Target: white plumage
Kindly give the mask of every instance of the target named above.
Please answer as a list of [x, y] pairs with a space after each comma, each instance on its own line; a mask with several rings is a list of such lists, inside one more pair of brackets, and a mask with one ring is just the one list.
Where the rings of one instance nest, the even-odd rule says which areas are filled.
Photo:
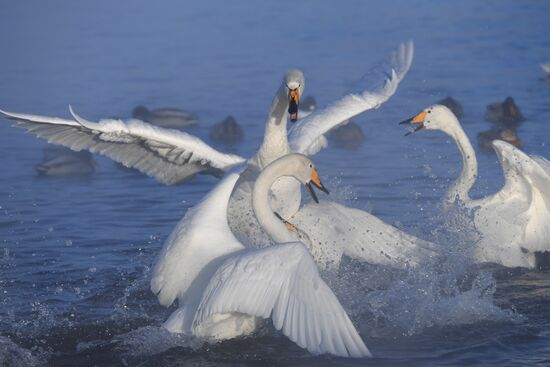
[[480, 233], [480, 238], [476, 245], [475, 256], [477, 261], [498, 263], [505, 266], [534, 268], [536, 264], [536, 252], [550, 251], [550, 164], [546, 159], [539, 157], [531, 157], [504, 141], [496, 140], [492, 142], [503, 169], [505, 183], [501, 190], [490, 196], [475, 200], [470, 198], [469, 192], [477, 177], [477, 161], [475, 151], [456, 117], [446, 106], [435, 105], [429, 107], [412, 119], [405, 121], [418, 124], [417, 131], [423, 129], [438, 129], [449, 135], [456, 143], [463, 159], [463, 167], [460, 175], [448, 191], [446, 197], [447, 206], [458, 200], [467, 208], [473, 211], [475, 228]]

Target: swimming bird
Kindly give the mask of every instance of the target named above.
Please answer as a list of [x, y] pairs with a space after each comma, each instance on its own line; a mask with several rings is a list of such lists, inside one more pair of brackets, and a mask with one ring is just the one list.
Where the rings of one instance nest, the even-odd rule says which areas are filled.
[[157, 126], [165, 128], [182, 129], [197, 124], [198, 118], [196, 114], [181, 109], [168, 107], [151, 110], [141, 105], [136, 107], [135, 107], [132, 114], [134, 118], [151, 124]]
[[550, 62], [546, 62], [548, 63], [541, 63], [540, 66], [542, 70], [548, 78], [549, 75], [550, 77]]
[[[272, 162], [264, 168], [254, 184], [252, 198], [254, 212], [259, 222], [272, 239], [270, 246], [260, 249], [248, 249], [233, 236], [227, 221], [227, 205], [233, 187], [239, 176], [238, 172], [230, 173], [193, 209], [188, 212], [167, 241], [156, 264], [151, 284], [163, 304], [172, 303], [169, 299], [163, 303], [169, 286], [178, 294], [180, 306], [163, 325], [169, 331], [215, 340], [224, 340], [251, 334], [259, 325], [261, 319], [271, 318], [274, 326], [298, 345], [314, 354], [328, 353], [344, 357], [367, 357], [370, 353], [337, 298], [320, 276], [316, 263], [304, 242], [300, 241], [298, 232], [283, 222], [273, 211], [270, 204], [269, 189], [279, 177], [289, 177], [306, 186], [316, 200], [312, 185], [326, 191], [311, 160], [302, 154], [289, 154]], [[182, 241], [182, 232], [186, 240]]]
[[314, 97], [308, 95], [303, 98], [300, 103], [299, 108], [300, 113], [299, 114], [300, 118], [304, 118], [306, 117], [314, 111], [317, 107], [317, 103]]
[[477, 177], [477, 161], [475, 152], [459, 122], [449, 109], [441, 105], [434, 105], [425, 109], [413, 118], [403, 121], [402, 124], [412, 124], [416, 126], [415, 131], [427, 129], [441, 130], [452, 138], [457, 145], [463, 160], [463, 167], [459, 177], [447, 192], [444, 202], [451, 204], [457, 201], [466, 208], [473, 210], [475, 226], [481, 237], [476, 245], [475, 256], [479, 262], [492, 262], [511, 267], [535, 268], [542, 253], [550, 251], [550, 162], [544, 158], [528, 155], [511, 145], [501, 140], [494, 140], [492, 144], [501, 163], [505, 179], [505, 183], [501, 190], [490, 196], [479, 199], [470, 199], [469, 192]]
[[211, 140], [219, 144], [233, 145], [241, 141], [244, 136], [244, 132], [236, 120], [233, 116], [229, 115], [223, 120], [213, 125], [209, 132], [209, 136]]
[[93, 174], [97, 165], [97, 164], [90, 153], [86, 151], [78, 152], [73, 151], [64, 147], [47, 145], [43, 151], [43, 161], [35, 166], [36, 171], [41, 175], [48, 176], [85, 176]]
[[477, 138], [479, 146], [484, 149], [493, 151], [492, 141], [498, 139], [506, 142], [518, 148], [522, 147], [523, 143], [514, 130], [497, 128], [494, 127], [486, 131], [478, 133]]
[[517, 105], [512, 97], [508, 97], [502, 102], [497, 102], [489, 104], [486, 109], [485, 118], [489, 121], [500, 127], [516, 130], [524, 119], [524, 118]]
[[359, 148], [365, 140], [365, 135], [363, 132], [361, 127], [356, 123], [350, 120], [349, 122], [331, 131], [330, 136], [331, 140], [337, 148], [349, 149], [353, 150]]

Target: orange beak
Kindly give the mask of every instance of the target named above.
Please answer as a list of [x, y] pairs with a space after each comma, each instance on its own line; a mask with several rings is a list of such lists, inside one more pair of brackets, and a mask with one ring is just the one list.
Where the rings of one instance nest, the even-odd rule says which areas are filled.
[[421, 124], [413, 130], [405, 134], [405, 136], [407, 136], [413, 133], [423, 129], [424, 127], [423, 123], [427, 115], [427, 112], [423, 111], [411, 118], [403, 121], [399, 123], [400, 125], [415, 124]]
[[307, 189], [316, 203], [320, 203], [316, 195], [311, 186], [311, 184], [315, 185], [319, 189], [327, 194], [329, 194], [329, 192], [324, 186], [320, 180], [317, 170], [313, 167], [311, 175], [311, 180], [305, 185]]

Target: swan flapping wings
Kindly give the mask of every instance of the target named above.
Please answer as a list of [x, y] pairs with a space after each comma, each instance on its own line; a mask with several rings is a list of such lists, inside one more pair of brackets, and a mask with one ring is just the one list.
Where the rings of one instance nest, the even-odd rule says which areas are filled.
[[532, 252], [548, 250], [548, 240], [550, 233], [550, 162], [543, 157], [531, 157], [512, 145], [496, 139], [492, 144], [502, 165], [505, 181], [503, 189], [499, 192], [485, 201], [486, 211], [496, 211], [504, 218], [510, 218], [511, 223], [521, 223], [521, 243], [525, 249]]
[[274, 326], [301, 347], [315, 354], [329, 353], [345, 357], [363, 357], [371, 355], [337, 298], [320, 276], [315, 262], [305, 246], [299, 242], [291, 242], [254, 251], [244, 251], [228, 259], [219, 267], [206, 288], [193, 323], [194, 329], [198, 329], [214, 315], [238, 312], [264, 318], [272, 317]]
[[16, 121], [16, 126], [22, 127], [42, 138], [46, 139], [52, 143], [63, 145], [76, 151], [86, 149], [94, 153], [103, 154], [128, 167], [135, 168], [165, 184], [172, 184], [184, 181], [199, 173], [211, 174], [219, 176], [235, 166], [244, 162], [244, 158], [235, 155], [222, 153], [214, 149], [198, 138], [181, 131], [168, 129], [162, 129], [135, 119], [124, 121], [116, 119], [107, 119], [97, 122], [90, 122], [76, 115], [71, 107], [71, 113], [76, 121], [36, 115], [12, 113], [0, 110], [0, 114], [9, 119]]
[[410, 41], [399, 46], [397, 50], [392, 53], [389, 60], [384, 60], [368, 72], [360, 81], [362, 91], [350, 93], [326, 108], [312, 113], [297, 123], [288, 135], [291, 151], [311, 155], [316, 153], [325, 146], [324, 134], [341, 125], [351, 118], [365, 111], [377, 108], [391, 97], [396, 91], [399, 84], [409, 70], [413, 60], [414, 48], [413, 42]]

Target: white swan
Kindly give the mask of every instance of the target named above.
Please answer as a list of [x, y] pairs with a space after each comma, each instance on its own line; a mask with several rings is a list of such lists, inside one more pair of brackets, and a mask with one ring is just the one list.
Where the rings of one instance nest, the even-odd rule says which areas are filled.
[[[246, 249], [233, 235], [227, 223], [227, 210], [220, 203], [227, 205], [232, 188], [238, 178], [238, 173], [231, 173], [194, 209], [187, 213], [170, 238], [157, 263], [157, 268], [171, 262], [177, 262], [179, 275], [180, 308], [173, 313], [164, 325], [168, 330], [216, 340], [227, 339], [249, 334], [255, 330], [260, 319], [272, 318], [274, 326], [301, 347], [315, 354], [329, 353], [345, 357], [366, 357], [370, 353], [334, 294], [320, 276], [315, 262], [303, 243], [298, 241], [295, 234], [275, 215], [270, 206], [269, 189], [277, 179], [284, 176], [290, 177], [304, 184], [311, 190], [310, 184], [323, 188], [313, 164], [307, 157], [299, 154], [290, 154], [276, 160], [264, 169], [254, 184], [252, 201], [255, 214], [276, 245], [257, 250]], [[153, 287], [166, 285], [162, 279], [152, 278]], [[199, 237], [209, 240], [199, 243], [192, 240]], [[181, 232], [188, 240], [181, 244]], [[177, 255], [171, 251], [172, 244], [176, 246]], [[158, 275], [164, 272], [154, 271]]]
[[[231, 170], [234, 166], [247, 162], [245, 158], [230, 154], [224, 154], [210, 147], [198, 138], [184, 132], [156, 127], [138, 120], [132, 119], [124, 121], [115, 119], [104, 119], [98, 123], [87, 121], [73, 114], [76, 121], [52, 117], [15, 113], [0, 110], [0, 114], [17, 122], [17, 126], [23, 127], [37, 135], [53, 143], [63, 145], [78, 151], [84, 149], [107, 156], [129, 167], [135, 168], [165, 184], [173, 184], [187, 180], [197, 173], [220, 175]], [[271, 112], [266, 122], [266, 130], [263, 143], [256, 155], [250, 159], [250, 163], [263, 166], [290, 150], [296, 152], [311, 153], [321, 148], [324, 134], [348, 119], [364, 111], [378, 107], [394, 94], [400, 82], [410, 68], [413, 55], [413, 43], [401, 44], [392, 55], [390, 61], [382, 63], [367, 74], [362, 83], [366, 90], [349, 94], [323, 110], [317, 110], [306, 118], [300, 121], [287, 139], [286, 122], [286, 110], [296, 115], [297, 111], [289, 109], [289, 100], [291, 96], [297, 103], [304, 89], [302, 72], [297, 71], [288, 73], [273, 102]]]
[[[413, 43], [401, 44], [388, 61], [375, 66], [363, 79], [363, 85], [372, 86], [370, 90], [349, 94], [323, 110], [317, 110], [304, 119], [297, 122], [287, 138], [287, 110], [291, 115], [297, 112], [297, 104], [291, 105], [290, 100], [298, 101], [304, 89], [303, 74], [298, 71], [289, 71], [274, 99], [266, 124], [264, 139], [256, 155], [249, 160], [233, 155], [220, 153], [197, 138], [183, 132], [158, 128], [137, 120], [125, 122], [118, 120], [103, 120], [97, 123], [80, 118], [71, 110], [76, 121], [0, 111], [7, 117], [16, 120], [18, 125], [52, 142], [68, 146], [75, 150], [84, 149], [105, 154], [122, 163], [139, 169], [166, 183], [179, 182], [197, 173], [222, 173], [242, 164], [243, 168], [240, 172], [229, 199], [229, 204], [218, 201], [218, 207], [228, 207], [230, 227], [247, 246], [260, 247], [269, 245], [270, 241], [258, 223], [252, 209], [251, 197], [252, 187], [261, 169], [274, 160], [290, 152], [313, 154], [326, 144], [325, 133], [363, 111], [378, 107], [393, 95], [412, 63]], [[342, 250], [344, 254], [374, 263], [383, 263], [401, 267], [415, 264], [420, 260], [432, 256], [431, 245], [406, 234], [384, 223], [372, 215], [334, 203], [328, 203], [323, 213], [310, 214], [317, 209], [305, 207], [298, 213], [300, 193], [299, 186], [294, 179], [282, 178], [271, 187], [272, 207], [285, 220], [296, 222], [312, 243], [322, 247], [334, 248], [333, 242], [350, 244]], [[152, 289], [158, 295], [160, 303], [167, 306], [181, 295], [181, 273], [177, 262], [164, 259], [165, 263], [156, 267], [153, 276]], [[186, 247], [190, 240], [199, 242], [211, 239], [207, 232], [198, 232], [206, 237], [189, 237], [188, 233], [195, 233], [194, 227], [206, 225], [206, 220], [176, 230], [166, 246], [174, 259], [179, 259], [179, 246]], [[331, 257], [325, 258], [319, 263], [324, 266], [338, 266], [342, 253], [333, 253]], [[189, 217], [200, 216], [201, 207], [190, 210]]]
[[449, 109], [441, 105], [434, 105], [427, 108], [414, 117], [400, 123], [417, 125], [414, 131], [425, 129], [438, 129], [449, 135], [456, 143], [463, 159], [463, 167], [459, 177], [447, 192], [445, 201], [449, 204], [459, 200], [466, 208], [474, 209], [474, 223], [481, 236], [476, 249], [476, 257], [478, 261], [499, 263], [505, 266], [534, 268], [537, 264], [537, 252], [550, 251], [550, 161], [540, 157], [531, 157], [506, 142], [495, 140], [492, 144], [502, 165], [505, 181], [503, 188], [495, 194], [481, 199], [470, 199], [469, 192], [477, 176], [477, 163], [475, 151], [459, 122]]

